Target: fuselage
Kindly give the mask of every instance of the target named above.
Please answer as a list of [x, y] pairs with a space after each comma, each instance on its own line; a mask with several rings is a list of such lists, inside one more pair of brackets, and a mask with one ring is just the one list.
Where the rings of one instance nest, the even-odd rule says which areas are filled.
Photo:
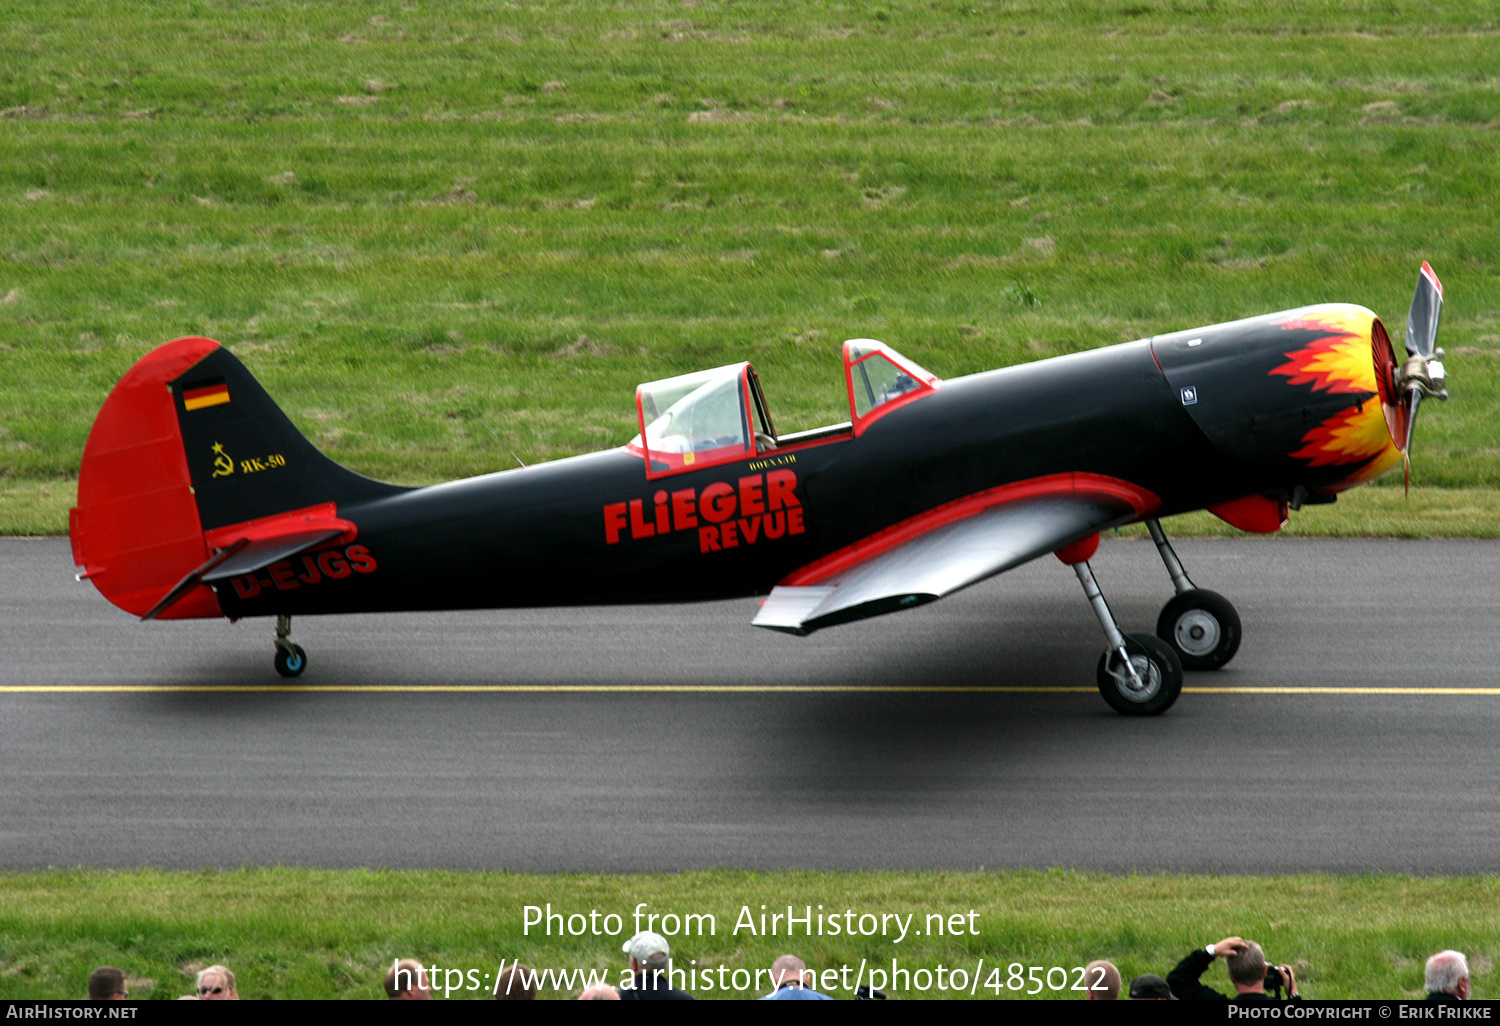
[[933, 509], [996, 488], [1061, 474], [1087, 474], [1126, 482], [1156, 499], [1147, 516], [1164, 517], [1248, 497], [1321, 501], [1396, 464], [1393, 411], [1382, 376], [1393, 357], [1379, 319], [1359, 306], [1325, 305], [1143, 340], [958, 378], [872, 422], [860, 435], [838, 429], [803, 433], [736, 462], [648, 478], [642, 454], [627, 447], [339, 505], [338, 514], [358, 527], [357, 551], [306, 557], [218, 585], [219, 604], [228, 616], [704, 600], [762, 594], [805, 565]]

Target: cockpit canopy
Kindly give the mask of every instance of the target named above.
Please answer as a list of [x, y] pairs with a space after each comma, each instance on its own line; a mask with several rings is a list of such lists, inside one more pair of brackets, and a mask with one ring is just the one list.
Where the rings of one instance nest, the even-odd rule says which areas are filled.
[[886, 345], [868, 338], [845, 341], [843, 354], [851, 420], [847, 423], [778, 438], [755, 370], [747, 361], [639, 385], [636, 393], [640, 433], [626, 447], [645, 456], [648, 479], [730, 462], [775, 449], [780, 445], [828, 441], [857, 436], [882, 415], [939, 389], [939, 379]]
[[871, 422], [898, 407], [934, 391], [941, 385], [938, 378], [884, 344], [872, 339], [855, 339], [844, 342], [843, 353], [852, 424], [856, 435], [860, 435]]
[[687, 467], [699, 468], [736, 460], [775, 446], [775, 433], [753, 366], [745, 362], [639, 385], [636, 393], [641, 434], [630, 444], [645, 451], [648, 477], [663, 476]]

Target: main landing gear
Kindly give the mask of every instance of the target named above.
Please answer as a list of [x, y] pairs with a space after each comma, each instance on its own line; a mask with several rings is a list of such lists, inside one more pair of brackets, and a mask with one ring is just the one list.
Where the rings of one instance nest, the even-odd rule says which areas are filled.
[[1172, 549], [1157, 519], [1145, 521], [1177, 593], [1164, 607], [1158, 619], [1155, 635], [1122, 634], [1095, 580], [1088, 561], [1097, 549], [1097, 534], [1057, 551], [1057, 558], [1074, 569], [1105, 634], [1107, 647], [1099, 662], [1096, 677], [1101, 694], [1110, 706], [1124, 715], [1158, 715], [1170, 707], [1181, 693], [1183, 669], [1214, 670], [1226, 664], [1235, 654], [1241, 641], [1241, 622], [1233, 606], [1220, 594], [1195, 587]]
[[[1122, 634], [1094, 578], [1087, 558], [1073, 560], [1067, 549], [1058, 555], [1074, 569], [1105, 634], [1108, 647], [1101, 656], [1096, 673], [1099, 690], [1105, 701], [1119, 713], [1138, 716], [1157, 715], [1165, 711], [1177, 700], [1182, 688], [1182, 667], [1175, 650], [1156, 637], [1144, 634], [1126, 635]], [[1090, 539], [1097, 546], [1097, 535]]]
[[1156, 636], [1173, 648], [1184, 668], [1190, 670], [1215, 670], [1228, 663], [1238, 649], [1242, 634], [1241, 622], [1233, 606], [1217, 592], [1196, 588], [1187, 576], [1157, 520], [1146, 520], [1146, 525], [1170, 576], [1177, 594], [1162, 608], [1156, 627]]
[[286, 678], [294, 678], [300, 676], [306, 668], [307, 660], [305, 651], [298, 645], [290, 641], [289, 637], [291, 630], [291, 616], [283, 614], [277, 617], [275, 644], [274, 667], [279, 675]]

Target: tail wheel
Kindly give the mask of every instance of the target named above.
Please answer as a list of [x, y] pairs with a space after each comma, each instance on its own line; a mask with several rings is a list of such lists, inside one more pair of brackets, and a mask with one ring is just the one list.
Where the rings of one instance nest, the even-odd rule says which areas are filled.
[[1174, 649], [1184, 670], [1215, 670], [1228, 663], [1238, 650], [1242, 635], [1241, 622], [1235, 609], [1224, 597], [1213, 591], [1195, 589], [1177, 595], [1164, 606], [1157, 622], [1156, 635]]
[[293, 643], [288, 643], [285, 647], [277, 646], [274, 657], [274, 665], [277, 673], [284, 678], [294, 678], [300, 676], [306, 668], [307, 662], [306, 652], [298, 645]]
[[1182, 668], [1175, 651], [1157, 637], [1140, 634], [1125, 636], [1126, 652], [1143, 686], [1138, 690], [1131, 688], [1128, 674], [1120, 664], [1120, 657], [1116, 651], [1107, 651], [1101, 656], [1097, 670], [1098, 687], [1105, 701], [1120, 714], [1136, 716], [1158, 715], [1172, 706], [1180, 695], [1182, 684]]

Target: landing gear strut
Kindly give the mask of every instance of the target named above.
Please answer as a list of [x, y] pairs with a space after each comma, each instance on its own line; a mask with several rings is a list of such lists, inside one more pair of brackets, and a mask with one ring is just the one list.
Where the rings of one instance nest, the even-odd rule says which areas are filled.
[[1101, 656], [1096, 673], [1099, 690], [1107, 703], [1118, 712], [1127, 715], [1157, 715], [1169, 708], [1179, 696], [1182, 688], [1182, 669], [1174, 649], [1151, 635], [1126, 635], [1122, 634], [1094, 578], [1088, 560], [1070, 563], [1078, 577], [1105, 634], [1108, 648]]
[[1219, 593], [1194, 587], [1169, 543], [1158, 520], [1145, 521], [1177, 593], [1162, 609], [1156, 627], [1156, 636], [1175, 650], [1184, 670], [1215, 670], [1229, 662], [1238, 649], [1242, 635], [1241, 622], [1232, 604]]
[[277, 617], [274, 664], [277, 673], [282, 677], [293, 678], [300, 676], [307, 666], [306, 652], [298, 645], [290, 641], [289, 637], [291, 630], [291, 616], [284, 614]]

